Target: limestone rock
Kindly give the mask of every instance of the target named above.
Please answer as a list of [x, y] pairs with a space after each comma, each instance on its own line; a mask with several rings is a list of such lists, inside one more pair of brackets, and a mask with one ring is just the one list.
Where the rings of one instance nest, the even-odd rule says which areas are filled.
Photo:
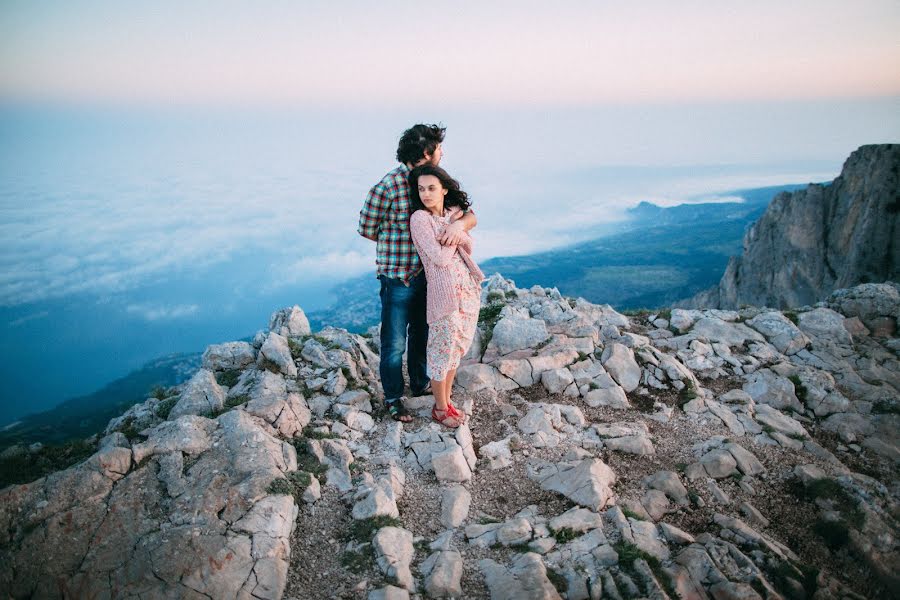
[[460, 485], [453, 485], [443, 490], [441, 498], [441, 524], [448, 528], [455, 528], [461, 526], [468, 516], [471, 500], [471, 495], [467, 489]]
[[763, 334], [770, 343], [780, 352], [787, 355], [794, 354], [808, 345], [809, 340], [792, 322], [779, 312], [772, 311], [761, 314], [747, 321], [748, 325]]
[[473, 475], [461, 448], [455, 444], [442, 452], [432, 453], [431, 457], [432, 467], [438, 480], [444, 482], [462, 482], [469, 481]]
[[701, 458], [700, 462], [710, 477], [717, 479], [728, 477], [737, 472], [737, 464], [732, 454], [726, 450], [722, 449], [717, 449], [709, 452]]
[[844, 316], [837, 312], [825, 307], [819, 307], [807, 312], [800, 313], [798, 318], [800, 330], [814, 337], [832, 341], [839, 344], [848, 345], [852, 344], [852, 338], [850, 333], [844, 325]]
[[640, 383], [641, 375], [641, 370], [635, 359], [633, 350], [617, 342], [613, 342], [605, 348], [601, 358], [604, 367], [618, 384], [623, 388], [625, 392], [630, 392], [636, 389]]
[[[719, 307], [736, 307], [742, 305], [768, 306], [778, 308], [809, 305], [823, 299], [833, 290], [853, 286], [864, 281], [899, 281], [900, 249], [892, 242], [898, 229], [899, 213], [893, 209], [897, 194], [896, 166], [900, 158], [900, 145], [896, 144], [864, 145], [852, 153], [845, 163], [840, 176], [828, 185], [812, 184], [801, 190], [776, 195], [760, 218], [745, 234], [743, 256], [731, 259], [716, 294]], [[829, 300], [831, 307], [847, 316], [855, 316], [850, 306], [855, 300], [842, 301], [838, 298]], [[885, 284], [863, 284], [869, 286]]]
[[758, 422], [788, 436], [797, 436], [803, 438], [808, 438], [809, 434], [798, 421], [790, 417], [773, 407], [766, 405], [758, 405], [756, 409], [755, 417]]
[[422, 570], [427, 572], [424, 584], [425, 590], [430, 598], [459, 598], [462, 594], [461, 582], [463, 571], [463, 559], [459, 552], [452, 550], [436, 552], [429, 558], [431, 562], [427, 568], [423, 566]]
[[512, 455], [510, 447], [511, 439], [509, 436], [503, 439], [491, 442], [482, 446], [479, 451], [482, 458], [488, 461], [488, 468], [492, 470], [498, 470], [512, 465]]
[[681, 506], [687, 506], [689, 503], [689, 494], [687, 490], [676, 473], [671, 471], [659, 471], [644, 479], [644, 483], [649, 487], [660, 491], [670, 498], [677, 504]]
[[538, 553], [526, 553], [518, 557], [509, 569], [490, 559], [482, 559], [478, 564], [484, 575], [486, 583], [490, 591], [492, 600], [561, 600], [561, 597], [546, 575], [546, 568]]
[[269, 323], [269, 330], [278, 334], [286, 338], [291, 337], [300, 337], [311, 334], [311, 330], [309, 322], [305, 314], [298, 305], [288, 308], [284, 308], [272, 314]]
[[611, 387], [595, 389], [590, 390], [585, 396], [585, 403], [592, 407], [605, 406], [617, 409], [627, 409], [631, 407], [626, 395], [625, 391], [620, 385], [615, 385]]
[[410, 567], [414, 555], [413, 536], [409, 531], [396, 527], [383, 527], [375, 534], [372, 543], [376, 553], [376, 560], [379, 567], [386, 576], [396, 581], [398, 585], [408, 590], [414, 589], [414, 583]]
[[785, 377], [781, 377], [770, 369], [762, 369], [747, 376], [743, 388], [757, 404], [766, 404], [778, 409], [790, 408], [796, 412], [802, 412], [803, 407], [796, 396], [793, 383]]
[[495, 347], [501, 356], [517, 350], [534, 347], [548, 339], [550, 335], [543, 320], [511, 316], [507, 316], [500, 319], [494, 328], [492, 338], [489, 346]]
[[234, 369], [241, 369], [255, 363], [256, 357], [253, 347], [247, 342], [230, 342], [221, 344], [211, 345], [207, 347], [202, 356], [202, 364], [203, 368], [213, 371], [220, 371]]
[[297, 376], [297, 369], [292, 357], [286, 338], [275, 332], [270, 332], [260, 350], [257, 361], [261, 368], [272, 367], [276, 369], [281, 373], [292, 378]]
[[602, 526], [602, 518], [597, 513], [584, 508], [575, 507], [552, 519], [548, 523], [551, 530], [556, 531], [563, 529], [569, 529], [577, 533], [588, 531]]
[[523, 544], [529, 541], [532, 535], [532, 527], [529, 521], [524, 518], [514, 518], [502, 524], [496, 531], [496, 535], [497, 541], [505, 546]]
[[574, 378], [568, 369], [561, 368], [545, 371], [541, 375], [541, 382], [548, 393], [553, 394], [561, 393], [565, 391], [567, 387], [574, 382]]
[[597, 511], [605, 507], [613, 495], [611, 487], [615, 482], [616, 478], [612, 470], [601, 460], [587, 458], [573, 464], [561, 463], [541, 465], [536, 468], [529, 469], [529, 477], [537, 481], [543, 489], [557, 492], [567, 497], [574, 502]]
[[224, 405], [225, 395], [224, 391], [218, 384], [212, 372], [207, 369], [200, 369], [188, 382], [185, 386], [176, 405], [172, 408], [169, 414], [169, 419], [175, 419], [183, 415], [209, 415], [222, 409]]

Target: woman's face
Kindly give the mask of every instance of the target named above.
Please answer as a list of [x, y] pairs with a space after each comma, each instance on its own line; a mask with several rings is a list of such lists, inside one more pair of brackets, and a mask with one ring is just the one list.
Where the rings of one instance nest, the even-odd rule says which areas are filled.
[[429, 210], [433, 212], [441, 212], [443, 208], [444, 198], [449, 191], [443, 187], [439, 178], [433, 175], [423, 175], [418, 178], [417, 184], [419, 196], [424, 206]]

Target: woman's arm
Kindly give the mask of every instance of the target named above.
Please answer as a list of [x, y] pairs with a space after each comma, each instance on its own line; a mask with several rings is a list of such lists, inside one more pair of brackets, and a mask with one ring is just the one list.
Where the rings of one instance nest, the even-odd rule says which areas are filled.
[[414, 212], [410, 219], [410, 232], [415, 246], [421, 257], [427, 257], [429, 261], [440, 267], [444, 267], [449, 265], [457, 249], [456, 245], [441, 246], [437, 240], [429, 216], [422, 210]]
[[461, 242], [461, 236], [469, 231], [477, 225], [477, 219], [473, 211], [470, 210], [462, 214], [458, 219], [454, 213], [451, 224], [447, 226], [443, 234], [437, 240], [442, 244], [457, 244]]

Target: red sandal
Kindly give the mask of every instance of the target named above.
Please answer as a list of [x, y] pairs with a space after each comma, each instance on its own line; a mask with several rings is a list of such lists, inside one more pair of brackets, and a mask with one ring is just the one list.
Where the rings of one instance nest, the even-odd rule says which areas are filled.
[[457, 409], [452, 403], [448, 403], [447, 408], [443, 410], [439, 409], [435, 406], [432, 410], [432, 419], [441, 424], [449, 428], [457, 428], [466, 422], [466, 415]]

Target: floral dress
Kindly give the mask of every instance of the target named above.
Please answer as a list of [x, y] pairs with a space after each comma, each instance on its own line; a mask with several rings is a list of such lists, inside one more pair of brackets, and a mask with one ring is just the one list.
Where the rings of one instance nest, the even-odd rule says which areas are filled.
[[[480, 307], [481, 286], [473, 277], [458, 251], [454, 255], [450, 265], [453, 276], [455, 290], [460, 300], [460, 309], [430, 324], [427, 346], [427, 372], [430, 379], [443, 382], [449, 371], [457, 369], [462, 358], [468, 351], [472, 343], [477, 325]], [[442, 218], [434, 216], [442, 225], [448, 224], [449, 217]]]

